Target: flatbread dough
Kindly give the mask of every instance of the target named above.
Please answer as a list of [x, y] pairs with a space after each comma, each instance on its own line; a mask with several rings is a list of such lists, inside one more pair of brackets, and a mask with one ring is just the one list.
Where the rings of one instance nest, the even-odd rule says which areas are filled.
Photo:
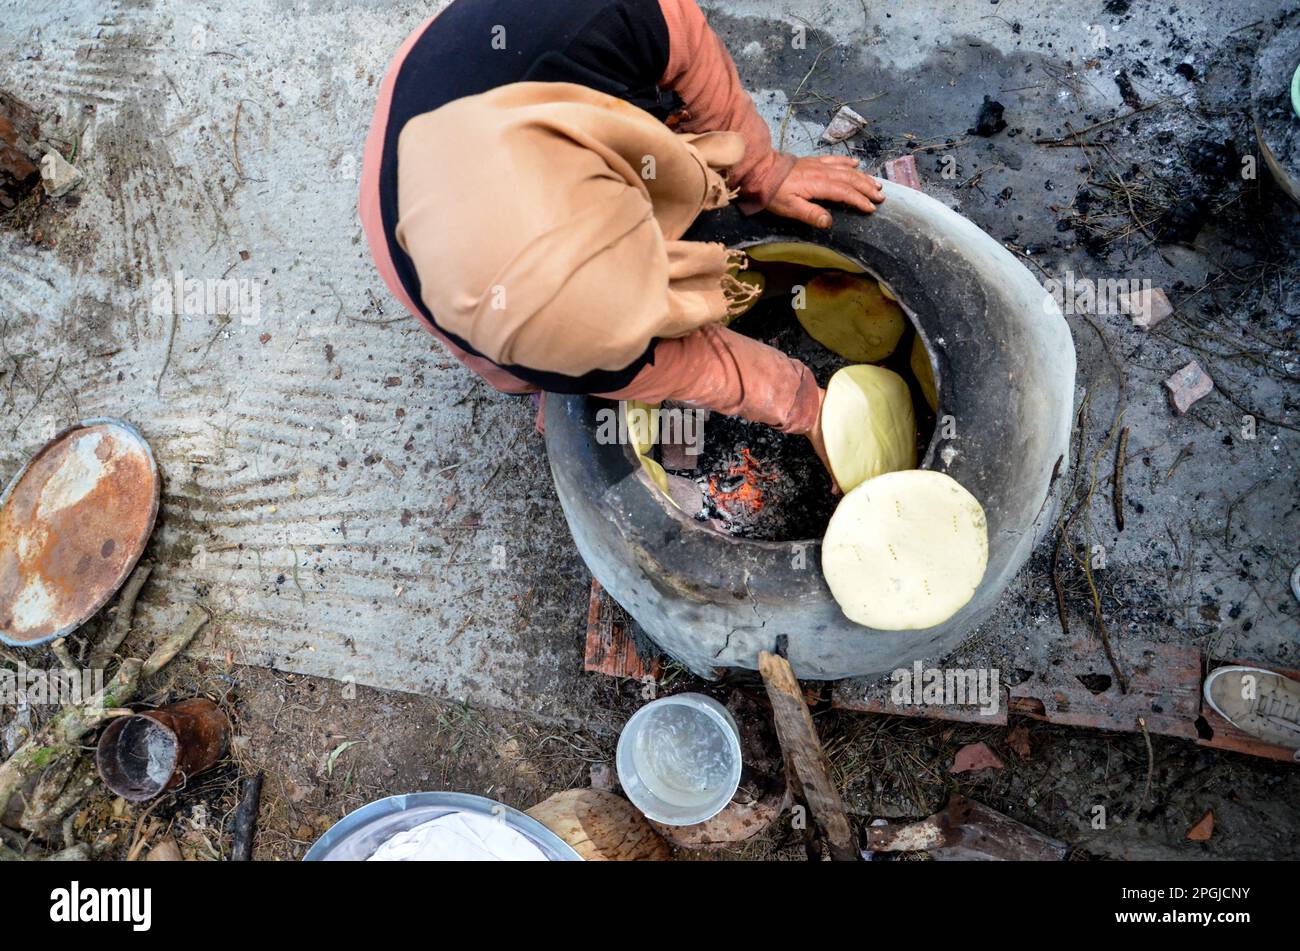
[[669, 492], [667, 473], [660, 464], [650, 455], [659, 438], [659, 404], [651, 404], [634, 400], [628, 400], [623, 404], [629, 441], [642, 468], [657, 488], [676, 505]]
[[821, 413], [822, 432], [832, 472], [841, 489], [846, 492], [880, 474], [915, 467], [915, 420], [909, 389], [902, 377], [888, 369], [867, 365], [854, 365], [838, 370], [829, 381]]
[[911, 370], [919, 385], [926, 400], [932, 411], [937, 411], [937, 390], [929, 354], [919, 335], [914, 337], [909, 361]]
[[907, 326], [906, 315], [898, 304], [885, 295], [879, 283], [869, 278], [833, 271], [819, 274], [807, 283], [804, 306], [795, 308], [796, 317], [810, 336], [832, 351], [858, 364], [884, 361], [896, 348]]
[[829, 588], [846, 616], [852, 621], [879, 630], [911, 630], [929, 628], [948, 620], [970, 601], [983, 578], [988, 560], [987, 524], [983, 508], [969, 492], [948, 475], [928, 470], [910, 470], [884, 474], [860, 485], [843, 498], [832, 517], [822, 543], [822, 569]]
[[823, 246], [802, 242], [772, 242], [743, 248], [744, 253], [753, 261], [790, 264], [822, 268], [834, 268], [855, 273], [863, 273], [865, 269], [846, 256]]

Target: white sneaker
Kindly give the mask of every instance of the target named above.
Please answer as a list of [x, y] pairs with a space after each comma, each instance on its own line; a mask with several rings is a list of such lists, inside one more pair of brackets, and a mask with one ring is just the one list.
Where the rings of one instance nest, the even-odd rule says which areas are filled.
[[1239, 666], [1225, 666], [1213, 670], [1205, 680], [1203, 694], [1206, 702], [1213, 710], [1239, 730], [1268, 743], [1297, 751], [1300, 760], [1300, 682], [1262, 668]]

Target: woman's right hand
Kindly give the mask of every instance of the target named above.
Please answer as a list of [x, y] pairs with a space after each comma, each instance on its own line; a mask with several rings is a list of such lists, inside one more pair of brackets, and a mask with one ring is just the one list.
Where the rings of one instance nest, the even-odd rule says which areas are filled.
[[831, 155], [800, 157], [767, 206], [769, 212], [823, 229], [831, 227], [832, 216], [828, 210], [814, 202], [822, 200], [839, 202], [869, 214], [886, 199], [879, 181], [860, 170], [858, 160], [850, 156]]

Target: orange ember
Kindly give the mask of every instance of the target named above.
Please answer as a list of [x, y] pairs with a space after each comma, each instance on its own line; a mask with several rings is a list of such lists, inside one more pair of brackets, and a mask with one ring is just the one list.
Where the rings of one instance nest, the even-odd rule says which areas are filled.
[[741, 461], [729, 466], [725, 483], [731, 485], [737, 477], [742, 481], [733, 488], [723, 489], [719, 483], [719, 477], [710, 475], [708, 491], [717, 507], [729, 515], [752, 514], [762, 509], [764, 504], [761, 483], [773, 481], [777, 475], [761, 471], [759, 464], [752, 456], [748, 448], [740, 448]]

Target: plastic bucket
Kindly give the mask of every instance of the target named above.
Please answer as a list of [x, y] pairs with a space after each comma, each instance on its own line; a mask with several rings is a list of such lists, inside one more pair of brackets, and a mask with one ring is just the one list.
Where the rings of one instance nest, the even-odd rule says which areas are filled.
[[730, 802], [739, 785], [742, 763], [739, 733], [733, 717], [725, 707], [703, 694], [685, 693], [659, 699], [639, 709], [628, 721], [619, 738], [615, 765], [625, 795], [649, 820], [677, 826], [698, 824], [712, 818]]

